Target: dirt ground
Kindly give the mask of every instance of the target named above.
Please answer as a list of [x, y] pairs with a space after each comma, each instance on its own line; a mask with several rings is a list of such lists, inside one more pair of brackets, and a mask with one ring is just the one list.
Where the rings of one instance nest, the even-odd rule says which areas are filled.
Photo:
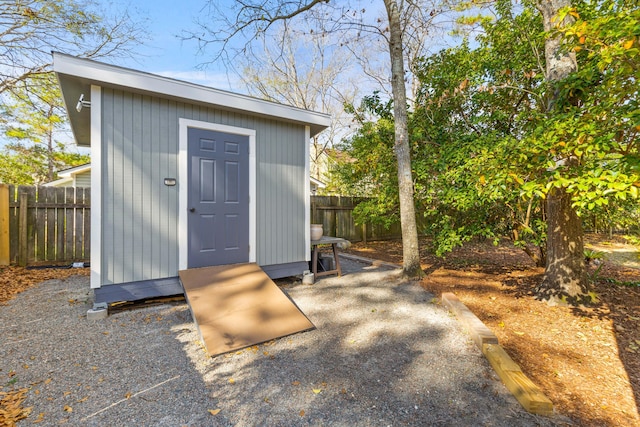
[[[588, 308], [553, 307], [534, 298], [533, 289], [542, 277], [543, 269], [537, 268], [523, 252], [505, 241], [497, 248], [488, 242], [468, 244], [441, 260], [427, 253], [427, 241], [422, 241], [421, 257], [426, 275], [422, 282], [423, 287], [439, 296], [444, 292], [453, 292], [498, 336], [500, 343], [531, 379], [538, 384], [552, 401], [557, 412], [570, 418], [579, 426], [640, 426], [638, 410], [640, 403], [640, 261], [638, 249], [626, 243], [625, 238], [588, 235], [585, 247], [606, 253], [604, 264], [598, 272], [595, 266], [589, 267], [599, 302]], [[355, 244], [347, 251], [365, 257], [400, 263], [402, 258], [401, 241], [387, 241]]]

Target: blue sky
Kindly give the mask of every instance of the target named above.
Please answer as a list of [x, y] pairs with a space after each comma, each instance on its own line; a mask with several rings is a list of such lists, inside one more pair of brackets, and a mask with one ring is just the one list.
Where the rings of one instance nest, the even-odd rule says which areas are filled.
[[179, 36], [182, 31], [196, 28], [194, 21], [206, 4], [206, 0], [115, 0], [114, 2], [122, 8], [129, 8], [133, 17], [140, 17], [146, 20], [145, 24], [150, 39], [142, 46], [136, 46], [134, 50], [140, 54], [134, 59], [128, 59], [123, 62], [119, 60], [116, 64], [143, 71], [223, 89], [242, 92], [243, 88], [231, 87], [229, 79], [234, 77], [229, 76], [223, 68], [215, 68], [209, 65], [205, 70], [198, 66], [209, 58], [198, 54], [197, 44], [193, 41], [182, 41]]

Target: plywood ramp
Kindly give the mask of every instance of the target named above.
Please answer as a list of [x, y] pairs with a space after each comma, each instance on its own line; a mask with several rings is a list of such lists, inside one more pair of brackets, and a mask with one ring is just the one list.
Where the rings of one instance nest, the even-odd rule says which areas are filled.
[[315, 327], [276, 285], [258, 265], [251, 263], [198, 268], [179, 271], [179, 275], [189, 305], [203, 342], [209, 355], [213, 356], [268, 341], [272, 339], [311, 329]]

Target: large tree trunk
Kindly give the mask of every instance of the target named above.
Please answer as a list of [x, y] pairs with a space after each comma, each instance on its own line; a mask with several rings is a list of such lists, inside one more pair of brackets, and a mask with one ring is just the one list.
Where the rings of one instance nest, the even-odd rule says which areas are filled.
[[[583, 231], [581, 220], [571, 205], [571, 197], [564, 188], [550, 190], [547, 199], [547, 260], [544, 278], [537, 291], [538, 297], [553, 303], [559, 302], [577, 304], [587, 300], [588, 287], [584, 259]], [[545, 43], [546, 79], [551, 83], [564, 79], [571, 73], [577, 71], [577, 65], [575, 54], [561, 50], [561, 37], [548, 37]], [[550, 31], [557, 25], [567, 24], [557, 22], [556, 17], [560, 9], [571, 5], [571, 0], [538, 0], [537, 5], [542, 15], [545, 30]], [[553, 109], [557, 94], [552, 94], [548, 108], [549, 113]], [[571, 167], [572, 160], [570, 159], [562, 167]]]
[[414, 196], [407, 122], [407, 107], [406, 90], [404, 76], [404, 57], [402, 45], [402, 32], [400, 18], [400, 13], [397, 2], [393, 0], [384, 0], [388, 16], [390, 33], [389, 38], [389, 48], [391, 61], [392, 81], [392, 89], [394, 101], [395, 141], [394, 148], [398, 166], [399, 196], [403, 249], [403, 268], [404, 274], [410, 277], [419, 277], [423, 275], [420, 264], [417, 228], [415, 215]]

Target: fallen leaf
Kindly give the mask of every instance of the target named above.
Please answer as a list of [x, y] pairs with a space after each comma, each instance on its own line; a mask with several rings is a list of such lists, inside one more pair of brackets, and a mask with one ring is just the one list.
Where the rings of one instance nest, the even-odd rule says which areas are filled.
[[81, 403], [86, 401], [88, 400], [88, 396], [85, 396], [85, 397], [77, 401], [77, 403]]
[[513, 331], [513, 333], [520, 336], [524, 335], [524, 332], [518, 331]]
[[209, 409], [208, 412], [212, 415], [216, 415], [221, 412], [221, 409], [219, 408], [215, 409]]
[[235, 380], [232, 378], [230, 378], [229, 381], [230, 384], [235, 384]]
[[65, 405], [63, 409], [65, 409], [63, 410], [70, 413], [74, 411], [73, 410], [72, 407], [71, 407], [67, 405]]
[[129, 392], [128, 391], [125, 395], [125, 398], [128, 399], [133, 395]]
[[505, 323], [502, 321], [501, 320], [498, 324], [499, 327], [503, 328], [505, 327]]
[[300, 384], [300, 382], [298, 381], [293, 381], [291, 384], [294, 386], [299, 386]]
[[63, 396], [67, 396], [71, 394], [71, 391], [65, 391], [64, 393], [63, 391]]
[[320, 389], [313, 389], [313, 393], [317, 394], [321, 393], [322, 390]]
[[306, 411], [302, 410], [299, 412], [299, 416], [301, 417], [304, 417], [305, 416], [305, 412]]

